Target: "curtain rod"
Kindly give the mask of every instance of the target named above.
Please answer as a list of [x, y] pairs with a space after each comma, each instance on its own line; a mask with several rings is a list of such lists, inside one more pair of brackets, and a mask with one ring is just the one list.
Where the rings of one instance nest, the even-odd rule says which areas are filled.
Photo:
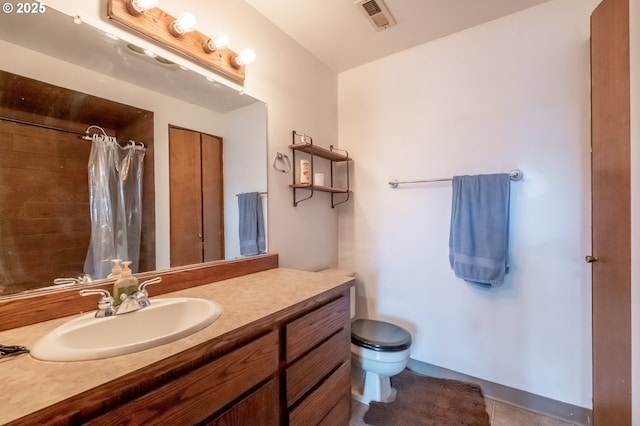
[[[395, 179], [391, 180], [388, 182], [391, 188], [397, 188], [401, 184], [426, 183], [446, 181], [452, 181], [454, 178], [436, 178], [432, 179], [409, 180], [399, 181]], [[510, 171], [509, 176], [511, 181], [517, 181], [521, 180], [523, 176], [523, 172], [519, 169], [514, 169]]]
[[81, 133], [76, 131], [60, 128], [53, 126], [46, 125], [22, 120], [0, 116], [0, 120], [7, 121], [19, 124], [28, 125], [45, 129], [59, 131], [63, 132], [77, 135], [81, 137], [88, 136], [84, 133]]
[[[108, 136], [102, 127], [95, 125], [91, 125], [86, 129], [85, 133], [75, 131], [47, 125], [12, 118], [4, 117], [0, 116], [0, 120], [7, 121], [19, 124], [32, 126], [45, 129], [63, 132], [71, 134], [76, 135], [81, 139], [92, 141], [92, 135], [88, 133], [90, 129], [95, 128], [100, 130], [104, 136]], [[144, 148], [145, 144], [141, 142], [137, 142], [130, 140], [134, 145], [139, 144]]]

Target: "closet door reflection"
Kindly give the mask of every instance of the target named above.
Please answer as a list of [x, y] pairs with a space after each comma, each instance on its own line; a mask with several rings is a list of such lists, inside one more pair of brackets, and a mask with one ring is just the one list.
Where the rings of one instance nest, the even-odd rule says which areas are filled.
[[217, 137], [195, 131], [171, 126], [169, 131], [170, 217], [170, 263], [172, 267], [224, 259], [224, 217], [223, 194], [222, 139]]

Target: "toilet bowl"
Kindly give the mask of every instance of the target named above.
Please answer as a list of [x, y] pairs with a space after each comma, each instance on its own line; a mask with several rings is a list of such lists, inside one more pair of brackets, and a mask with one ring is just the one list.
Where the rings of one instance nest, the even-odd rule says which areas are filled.
[[390, 377], [403, 371], [407, 364], [409, 359], [411, 343], [411, 334], [403, 328], [387, 322], [365, 319], [358, 319], [351, 324], [352, 380], [352, 398], [368, 405], [370, 401], [389, 402], [394, 401], [397, 391], [391, 387]]

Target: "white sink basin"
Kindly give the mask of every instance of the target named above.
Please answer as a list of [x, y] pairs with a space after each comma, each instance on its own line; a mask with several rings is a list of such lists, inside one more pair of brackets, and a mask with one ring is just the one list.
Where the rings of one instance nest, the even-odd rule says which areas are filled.
[[94, 317], [95, 312], [80, 316], [56, 328], [37, 342], [30, 351], [31, 356], [39, 360], [52, 361], [75, 361], [99, 359], [123, 355], [151, 348], [177, 340], [199, 331], [214, 322], [222, 314], [222, 308], [219, 304], [205, 299], [191, 298], [167, 298], [165, 299], [152, 299], [149, 306], [137, 311], [117, 316], [98, 318]]

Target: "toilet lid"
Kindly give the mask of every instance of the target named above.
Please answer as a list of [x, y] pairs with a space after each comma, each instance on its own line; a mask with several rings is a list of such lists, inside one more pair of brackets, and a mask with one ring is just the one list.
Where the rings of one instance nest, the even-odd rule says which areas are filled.
[[407, 349], [411, 346], [411, 336], [408, 331], [396, 325], [381, 321], [365, 319], [358, 319], [351, 324], [351, 342], [358, 346], [377, 351], [399, 351]]

